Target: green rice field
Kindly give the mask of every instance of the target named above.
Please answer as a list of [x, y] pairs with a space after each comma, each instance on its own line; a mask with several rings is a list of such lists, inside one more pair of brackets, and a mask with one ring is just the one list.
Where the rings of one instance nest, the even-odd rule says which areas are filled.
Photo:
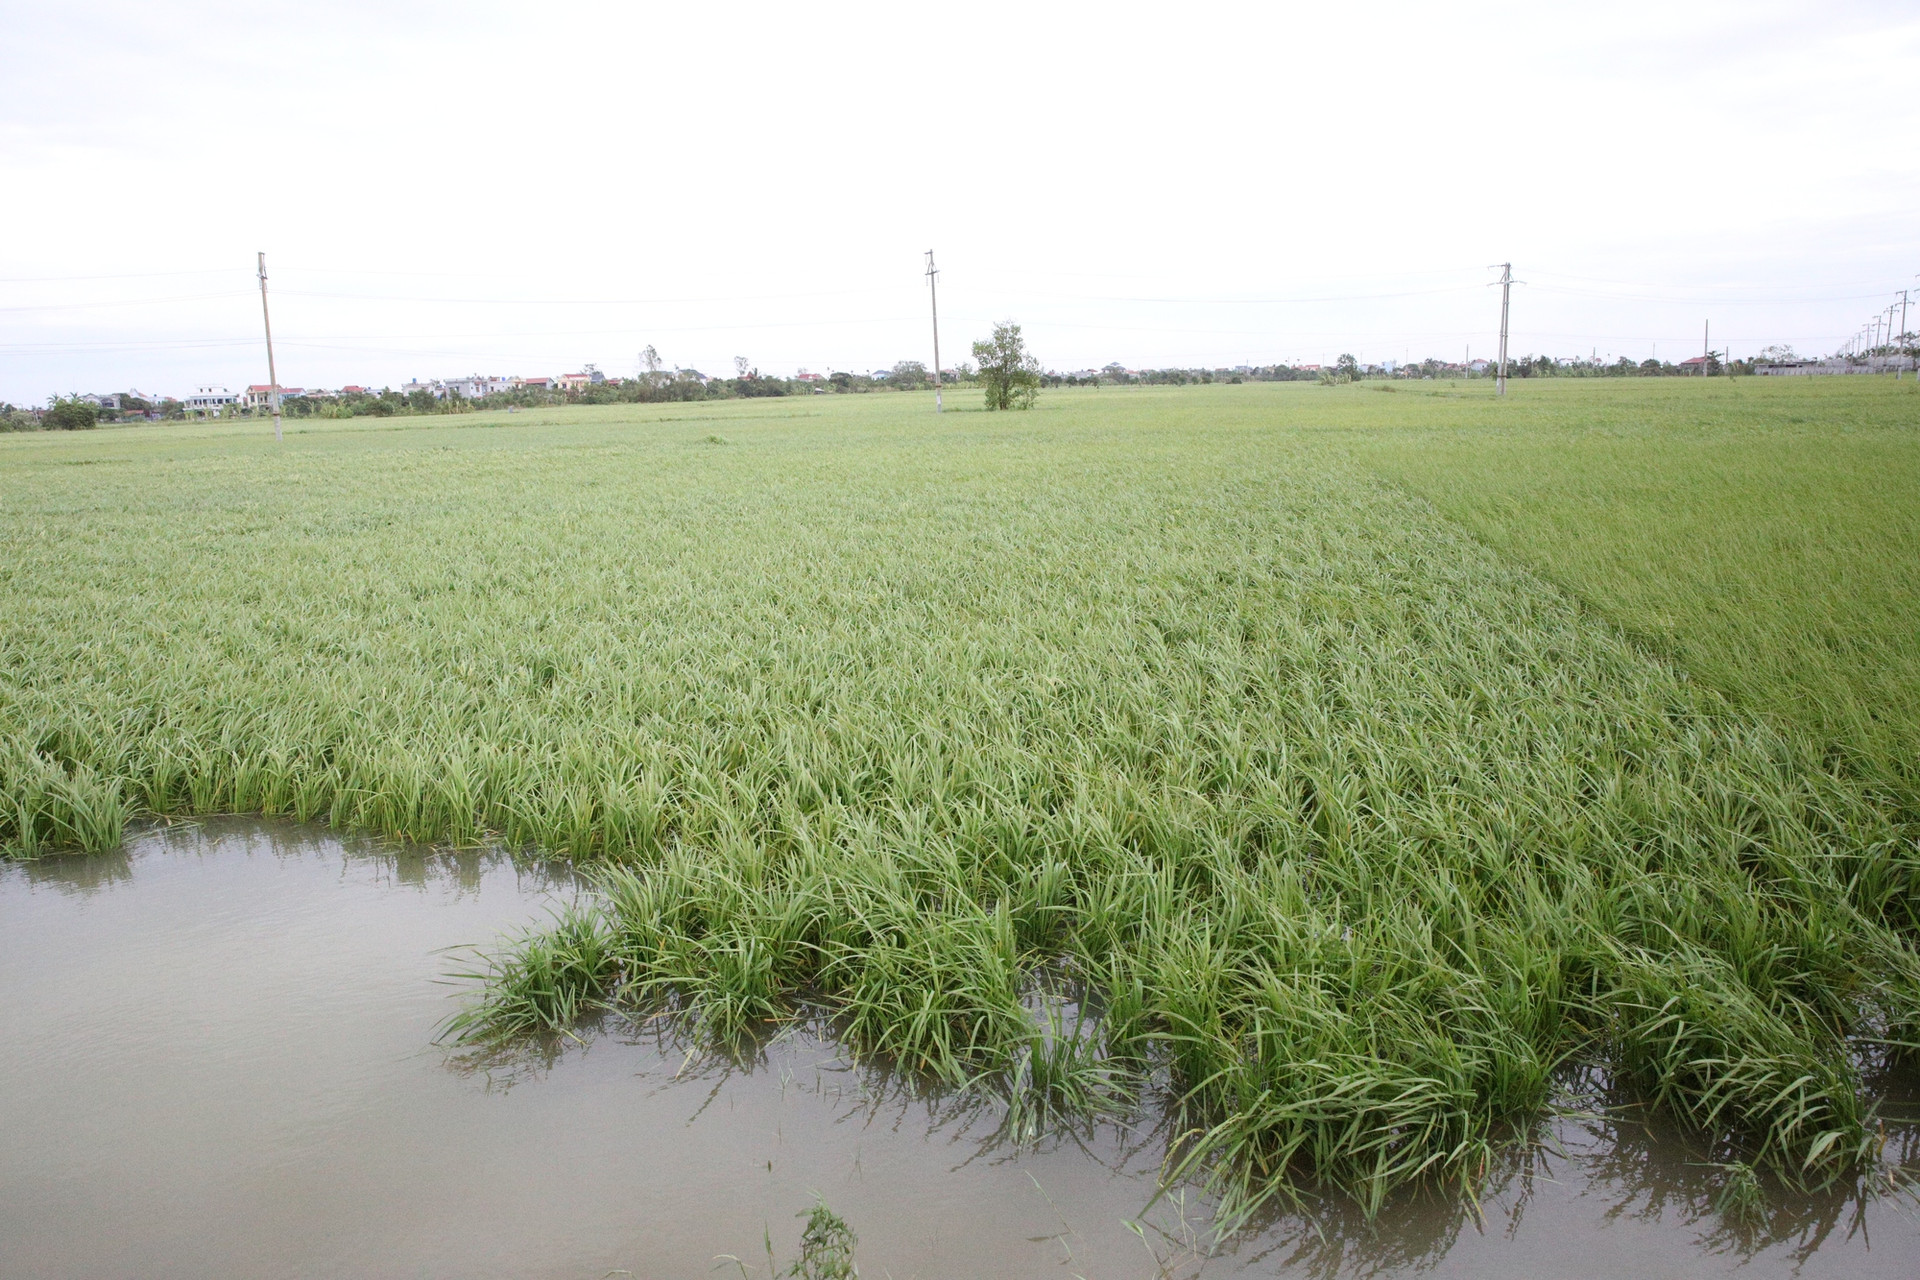
[[739, 1044], [794, 1018], [824, 1019], [850, 1048], [945, 1086], [994, 1090], [1031, 1132], [1164, 1096], [1177, 1116], [1172, 1173], [1205, 1181], [1231, 1223], [1311, 1180], [1348, 1187], [1368, 1205], [1415, 1178], [1470, 1179], [1584, 1067], [1697, 1129], [1710, 1159], [1801, 1187], [1859, 1176], [1880, 1158], [1875, 1083], [1920, 1044], [1920, 400], [1909, 380], [1522, 381], [1498, 403], [1486, 381], [1053, 391], [1031, 413], [931, 412], [931, 396], [887, 394], [316, 423], [275, 444], [263, 422], [0, 437], [0, 842], [14, 856], [114, 847], [128, 823], [178, 815], [266, 812], [424, 843], [502, 842], [594, 863], [601, 891], [547, 930], [503, 944], [454, 1032], [479, 1041], [559, 1030], [598, 1010], [675, 1011], [705, 1044]]

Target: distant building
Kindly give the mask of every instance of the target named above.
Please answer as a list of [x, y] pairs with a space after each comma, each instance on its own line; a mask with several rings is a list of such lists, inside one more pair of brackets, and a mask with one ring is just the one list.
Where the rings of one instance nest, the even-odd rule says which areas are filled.
[[498, 376], [475, 375], [469, 377], [449, 380], [443, 384], [446, 392], [468, 399], [480, 399], [492, 394], [503, 393], [513, 389], [514, 380]]
[[194, 413], [201, 413], [217, 416], [223, 412], [236, 406], [240, 397], [223, 386], [201, 386], [183, 401], [186, 411]]
[[[254, 384], [249, 386], [239, 399], [239, 405], [249, 409], [271, 408], [272, 388], [270, 384]], [[280, 392], [283, 399], [302, 396], [306, 394], [302, 388], [281, 387]]]
[[583, 372], [560, 375], [557, 381], [559, 388], [564, 391], [582, 390], [596, 381], [600, 380], [596, 373]]
[[1917, 363], [1913, 357], [1899, 356], [1881, 358], [1869, 363], [1857, 363], [1844, 359], [1767, 362], [1757, 362], [1754, 367], [1754, 374], [1766, 376], [1815, 376], [1865, 374], [1895, 369], [1903, 371], [1914, 369]]

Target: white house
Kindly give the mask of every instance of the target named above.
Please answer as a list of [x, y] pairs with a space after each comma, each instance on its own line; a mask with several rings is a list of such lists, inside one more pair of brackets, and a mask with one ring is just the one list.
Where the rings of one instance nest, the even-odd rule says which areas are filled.
[[237, 405], [240, 397], [223, 386], [201, 386], [183, 402], [187, 412], [206, 413], [218, 417], [222, 411]]
[[[252, 384], [238, 400], [242, 407], [253, 409], [271, 408], [271, 400], [273, 389], [270, 384]], [[279, 393], [283, 399], [302, 397], [306, 394], [305, 389], [294, 387], [280, 387]]]

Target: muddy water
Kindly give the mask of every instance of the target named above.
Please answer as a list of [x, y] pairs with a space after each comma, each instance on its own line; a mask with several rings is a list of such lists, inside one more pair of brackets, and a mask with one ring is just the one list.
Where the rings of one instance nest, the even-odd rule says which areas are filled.
[[1161, 1202], [1135, 1234], [1164, 1147], [1153, 1131], [1110, 1127], [1035, 1151], [997, 1146], [992, 1115], [911, 1099], [882, 1077], [849, 1069], [826, 1044], [799, 1038], [775, 1045], [748, 1070], [703, 1064], [640, 1028], [612, 1028], [552, 1058], [460, 1059], [432, 1043], [453, 997], [444, 947], [487, 940], [576, 891], [564, 874], [481, 854], [400, 854], [287, 827], [226, 823], [143, 836], [121, 856], [0, 866], [0, 1276], [151, 1277], [182, 1276], [691, 1277], [766, 1273], [766, 1235], [784, 1265], [798, 1240], [796, 1214], [820, 1194], [859, 1231], [861, 1274], [871, 1277], [1235, 1275], [1578, 1276], [1920, 1276], [1920, 1222], [1898, 1203], [1837, 1197], [1775, 1201], [1765, 1223], [1730, 1224], [1712, 1210], [1713, 1176], [1685, 1146], [1623, 1121], [1559, 1122], [1557, 1153], [1537, 1152], [1490, 1176], [1478, 1216], [1446, 1196], [1411, 1197], [1368, 1226], [1336, 1206], [1275, 1222], [1207, 1259], [1203, 1205]]

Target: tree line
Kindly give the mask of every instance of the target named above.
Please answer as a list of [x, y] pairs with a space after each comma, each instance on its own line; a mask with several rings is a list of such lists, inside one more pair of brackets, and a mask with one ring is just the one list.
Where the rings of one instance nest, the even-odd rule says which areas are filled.
[[[891, 391], [925, 391], [933, 385], [933, 373], [919, 360], [901, 360], [884, 373], [865, 374], [837, 371], [822, 379], [765, 375], [745, 357], [736, 357], [733, 378], [708, 378], [695, 370], [667, 369], [651, 345], [640, 354], [640, 372], [634, 378], [594, 382], [579, 388], [519, 387], [472, 399], [448, 392], [383, 390], [284, 399], [283, 415], [295, 419], [434, 415], [583, 404], [661, 403], [816, 394], [861, 394]], [[1332, 384], [1376, 378], [1488, 377], [1493, 368], [1479, 372], [1434, 358], [1385, 369], [1362, 365], [1352, 353], [1343, 353], [1331, 367], [1280, 364], [1232, 369], [1176, 368], [1131, 371], [1115, 363], [1085, 374], [1047, 373], [1026, 346], [1020, 325], [1010, 320], [996, 324], [990, 337], [972, 343], [973, 360], [941, 372], [942, 384], [980, 390], [988, 410], [1031, 408], [1043, 387], [1103, 385], [1178, 385], [1267, 381], [1315, 381]], [[122, 411], [104, 410], [79, 395], [53, 398], [43, 411], [0, 404], [0, 430], [83, 429], [131, 415], [144, 418], [157, 410], [164, 419], [179, 420], [189, 416], [181, 402], [122, 397]], [[1699, 366], [1683, 367], [1656, 359], [1564, 362], [1541, 353], [1509, 360], [1508, 375], [1515, 378], [1700, 376]], [[1721, 352], [1708, 353], [1707, 375], [1751, 375], [1759, 363], [1799, 360], [1790, 348], [1776, 345], [1747, 360], [1723, 361]], [[237, 411], [250, 417], [264, 410]]]

